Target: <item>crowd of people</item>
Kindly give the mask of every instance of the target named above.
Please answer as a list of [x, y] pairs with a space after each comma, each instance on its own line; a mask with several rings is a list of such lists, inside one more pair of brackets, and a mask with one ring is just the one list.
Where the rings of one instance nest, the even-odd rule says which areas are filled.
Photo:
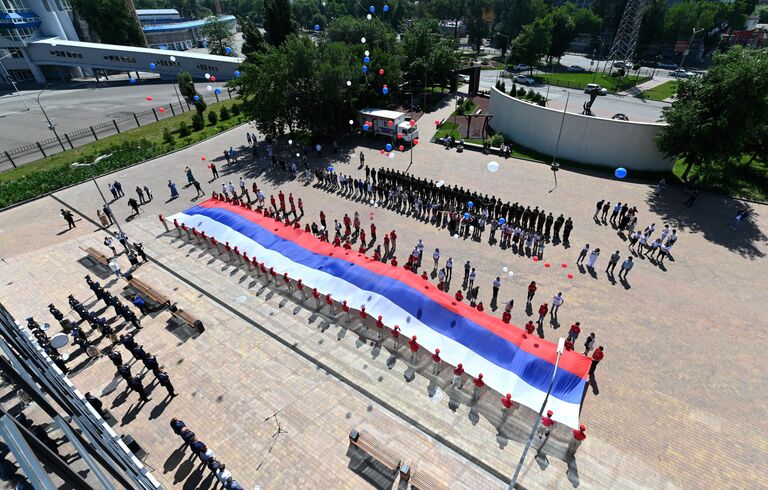
[[170, 420], [170, 425], [174, 433], [181, 438], [184, 447], [188, 447], [191, 451], [190, 457], [199, 459], [200, 465], [209, 469], [226, 490], [244, 490], [244, 488], [238, 481], [234, 479], [230, 471], [226, 469], [226, 465], [218, 460], [214, 451], [198, 438], [196, 434], [180, 419], [175, 417]]

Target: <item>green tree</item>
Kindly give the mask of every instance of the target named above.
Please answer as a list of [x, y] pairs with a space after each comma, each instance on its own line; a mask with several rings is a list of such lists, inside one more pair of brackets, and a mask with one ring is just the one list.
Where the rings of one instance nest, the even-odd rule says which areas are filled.
[[672, 159], [684, 159], [687, 166], [682, 178], [687, 179], [692, 168], [696, 167], [700, 175], [706, 180], [727, 178], [729, 169], [740, 162], [743, 155], [756, 152], [754, 143], [765, 136], [766, 115], [768, 111], [768, 99], [765, 95], [768, 91], [768, 49], [750, 50], [737, 46], [722, 54], [715, 55], [713, 64], [707, 73], [701, 78], [681, 82], [678, 89], [677, 99], [662, 111], [667, 124], [657, 133], [656, 142], [659, 149]]
[[768, 23], [768, 4], [762, 4], [764, 5], [760, 5], [756, 8], [754, 12], [759, 17], [758, 22], [763, 24]]
[[389, 25], [376, 18], [369, 21], [363, 18], [358, 18], [350, 16], [345, 16], [335, 20], [329, 25], [326, 33], [329, 40], [336, 42], [341, 42], [353, 46], [362, 47], [361, 40], [364, 36], [366, 40], [366, 49], [373, 50], [380, 50], [390, 52], [394, 54], [399, 50], [396, 31]]
[[561, 58], [570, 44], [578, 33], [575, 26], [572, 16], [574, 9], [572, 4], [566, 4], [553, 9], [547, 16], [548, 22], [551, 26], [551, 42], [547, 54], [551, 63], [552, 58]]
[[265, 0], [264, 7], [264, 27], [266, 31], [266, 39], [272, 46], [279, 46], [285, 41], [287, 37], [296, 32], [296, 27], [292, 11], [289, 0]]
[[[232, 31], [230, 23], [219, 19], [215, 17], [209, 17], [204, 25], [201, 29], [201, 35], [207, 39], [207, 44], [210, 54], [226, 56], [233, 56], [236, 54], [232, 47], [234, 43], [234, 32]], [[230, 54], [227, 53], [226, 48], [231, 48]]]
[[545, 55], [549, 50], [552, 39], [552, 30], [550, 22], [548, 18], [541, 18], [525, 26], [518, 36], [511, 43], [508, 62], [517, 63], [523, 63], [532, 67], [536, 65], [541, 57]]
[[591, 10], [584, 8], [580, 8], [573, 11], [572, 19], [574, 23], [576, 34], [587, 34], [596, 35], [600, 32], [602, 25], [602, 19]]
[[146, 41], [134, 11], [125, 0], [73, 0], [72, 5], [75, 13], [87, 23], [91, 33], [96, 35], [99, 41], [106, 44], [112, 44], [145, 47]]
[[453, 24], [454, 32], [454, 38], [458, 38], [458, 26], [465, 14], [465, 0], [435, 0], [429, 3], [431, 13], [435, 18], [444, 21], [448, 21]]
[[451, 80], [455, 77], [454, 73], [458, 66], [458, 59], [456, 55], [454, 42], [442, 37], [437, 22], [433, 20], [420, 20], [412, 23], [410, 27], [406, 29], [402, 36], [402, 42], [404, 58], [403, 65], [406, 80], [408, 84], [418, 90], [427, 85], [449, 86]]
[[243, 36], [243, 44], [241, 50], [247, 61], [253, 63], [255, 58], [254, 53], [264, 53], [267, 49], [268, 45], [260, 30], [252, 17], [238, 17], [238, 23], [241, 28]]
[[492, 22], [493, 17], [493, 13], [490, 9], [488, 0], [466, 0], [466, 14], [467, 34], [469, 43], [475, 51], [480, 51], [483, 41], [489, 34], [489, 27]]
[[319, 0], [293, 0], [291, 3], [291, 8], [299, 28], [309, 29], [316, 24], [313, 21], [315, 17], [321, 15], [320, 4]]
[[183, 71], [177, 75], [177, 82], [179, 91], [189, 104], [194, 104], [198, 114], [202, 114], [206, 109], [207, 105], [203, 98], [196, 90], [191, 76], [189, 72]]
[[523, 26], [531, 23], [545, 14], [547, 8], [543, 0], [497, 0], [494, 5], [496, 23], [494, 27], [494, 34], [493, 39], [495, 47], [501, 49], [503, 54], [506, 55], [506, 48], [522, 30]]

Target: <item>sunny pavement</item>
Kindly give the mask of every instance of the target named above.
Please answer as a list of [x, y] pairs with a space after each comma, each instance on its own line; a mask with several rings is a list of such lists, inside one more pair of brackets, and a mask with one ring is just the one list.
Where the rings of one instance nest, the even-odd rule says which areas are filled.
[[[693, 488], [705, 481], [713, 487], [756, 488], [768, 470], [768, 424], [761, 415], [766, 409], [760, 330], [768, 311], [761, 296], [766, 284], [766, 208], [705, 192], [691, 209], [681, 206], [687, 195], [674, 187], [657, 196], [646, 182], [621, 181], [565, 169], [559, 172], [557, 189], [548, 166], [514, 159], [502, 160], [498, 174], [485, 170], [490, 157], [474, 152], [459, 154], [428, 143], [436, 120], [450, 113], [449, 104], [421, 119], [421, 144], [416, 147], [410, 172], [573, 217], [572, 248], [547, 245], [543, 261], [536, 263], [486, 244], [450, 238], [446, 232], [384, 209], [349, 201], [267, 170], [264, 161], [247, 159], [216, 183], [204, 186], [209, 193], [231, 178], [257, 179], [268, 195], [278, 188], [303, 198], [308, 223], [322, 208], [330, 219], [359, 210], [366, 224], [372, 215], [380, 233], [397, 228], [400, 254], [408, 253], [419, 238], [459, 263], [469, 258], [479, 272], [480, 298], [488, 305], [492, 279], [502, 275], [501, 301], [514, 297], [513, 324], [526, 323], [525, 288], [532, 279], [540, 285], [533, 308], [562, 290], [567, 300], [559, 315], [560, 329], [545, 326], [545, 337], [554, 342], [574, 320], [582, 322], [582, 338], [592, 330], [607, 353], [581, 412], [589, 437], [577, 453], [578, 483], [583, 488]], [[150, 185], [156, 197], [138, 218], [122, 225], [131, 238], [142, 242], [150, 255], [185, 279], [186, 283], [153, 264], [143, 265], [135, 274], [167, 294], [208, 326], [200, 337], [183, 341], [165, 329], [168, 312], [147, 321], [138, 339], [164, 363], [181, 395], [166, 406], [156, 399], [137, 414], [127, 411], [135, 396], [111, 409], [119, 420], [134, 418], [126, 428], [150, 453], [148, 461], [167, 487], [192, 471], [188, 463], [178, 463], [177, 442], [168, 428], [169, 417], [179, 415], [206, 441], [246, 487], [365, 488], [368, 484], [348, 467], [346, 434], [354, 427], [372, 434], [392, 452], [454, 488], [503, 488], [498, 476], [509, 478], [522, 449], [521, 442], [498, 440], [491, 422], [483, 418], [474, 426], [464, 405], [454, 414], [443, 400], [429, 399], [423, 377], [406, 384], [399, 369], [387, 370], [383, 354], [373, 360], [370, 347], [357, 345], [351, 332], [339, 341], [337, 325], [322, 332], [309, 313], [202, 252], [165, 234], [157, 214], [169, 215], [191, 206], [192, 189], [181, 189], [187, 164], [204, 183], [211, 176], [200, 156], [213, 160], [227, 147], [244, 145], [246, 125], [183, 151], [98, 179], [105, 190], [107, 181], [118, 178], [129, 196], [136, 185]], [[94, 220], [100, 202], [92, 183], [86, 183], [0, 214], [0, 252], [2, 256], [0, 298], [18, 319], [31, 315], [50, 321], [45, 306], [51, 301], [64, 308], [68, 292], [87, 299], [80, 246], [99, 246], [105, 235], [84, 219], [69, 233], [58, 215], [60, 200]], [[641, 228], [655, 221], [657, 232], [668, 222], [681, 235], [664, 270], [641, 258], [629, 277], [629, 288], [610, 282], [603, 271], [610, 253], [618, 249], [626, 257], [627, 245], [611, 228], [593, 223], [594, 202], [602, 198], [638, 206]], [[321, 162], [356, 175], [359, 151], [365, 150], [367, 164], [405, 170], [409, 165], [408, 153], [386, 160], [378, 152], [382, 140], [340, 141], [344, 155]], [[530, 455], [521, 482], [527, 488], [570, 488], [565, 463], [555, 460], [543, 471]], [[104, 358], [73, 377], [79, 389], [97, 391], [113, 385], [112, 365]], [[573, 262], [585, 241], [602, 250], [595, 277], [578, 269]], [[728, 232], [727, 224], [740, 205], [755, 211], [737, 232]], [[276, 425], [264, 419], [279, 409], [285, 433], [265, 458]], [[169, 177], [179, 184], [182, 198], [167, 203]], [[233, 308], [287, 343], [280, 342], [233, 313]], [[194, 472], [185, 485], [205, 487], [206, 477]], [[118, 217], [127, 217], [126, 197], [113, 205]], [[328, 375], [299, 351], [342, 376]], [[104, 397], [111, 404], [122, 388]], [[513, 271], [515, 277], [503, 276], [503, 266]], [[479, 461], [469, 462], [460, 454], [471, 454]], [[110, 284], [115, 293], [126, 284]], [[218, 162], [222, 175], [230, 168]]]

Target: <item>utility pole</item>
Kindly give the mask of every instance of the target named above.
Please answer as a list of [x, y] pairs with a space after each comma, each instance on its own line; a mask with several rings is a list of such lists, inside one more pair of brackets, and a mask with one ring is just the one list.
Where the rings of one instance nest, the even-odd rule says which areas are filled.
[[5, 76], [12, 86], [14, 90], [20, 97], [28, 112], [30, 108], [25, 99], [23, 95], [18, 89], [14, 79], [7, 70], [1, 60], [8, 57], [11, 57], [13, 53], [6, 54], [8, 55], [0, 57], [0, 67], [2, 67]]
[[692, 34], [690, 38], [688, 46], [684, 53], [683, 57], [679, 66], [679, 69], [683, 69], [686, 59], [691, 49], [692, 43], [694, 39], [695, 35], [703, 31], [704, 29], [702, 28], [698, 30], [695, 28], [692, 29]]

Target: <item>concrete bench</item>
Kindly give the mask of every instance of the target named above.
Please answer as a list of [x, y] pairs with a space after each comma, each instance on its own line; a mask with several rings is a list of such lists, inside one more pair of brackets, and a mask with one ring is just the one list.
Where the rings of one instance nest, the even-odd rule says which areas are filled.
[[128, 281], [131, 286], [142, 293], [145, 296], [152, 301], [160, 305], [156, 310], [169, 306], [170, 302], [169, 298], [155, 290], [150, 286], [139, 279], [131, 277]]
[[393, 473], [397, 471], [400, 467], [401, 463], [400, 459], [395, 456], [370, 438], [362, 434], [355, 430], [352, 430], [349, 435], [350, 443], [369, 455]]
[[422, 472], [418, 471], [414, 471], [409, 479], [410, 486], [412, 489], [425, 490], [448, 490], [448, 488], [438, 482], [433, 478]]
[[84, 249], [81, 246], [81, 250], [82, 250], [90, 257], [99, 263], [105, 266], [108, 266], [109, 260], [106, 256], [92, 247], [88, 247]]
[[176, 318], [197, 330], [202, 333], [204, 330], [204, 326], [202, 322], [198, 319], [193, 316], [188, 312], [179, 308], [174, 305], [171, 305], [170, 309], [172, 316]]

